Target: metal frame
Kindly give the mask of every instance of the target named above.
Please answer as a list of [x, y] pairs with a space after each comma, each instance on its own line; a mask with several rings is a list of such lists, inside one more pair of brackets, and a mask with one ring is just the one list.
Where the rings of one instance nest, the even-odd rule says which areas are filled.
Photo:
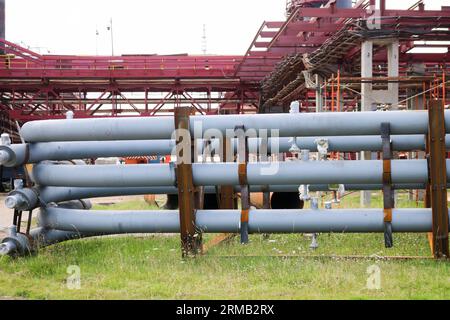
[[392, 145], [390, 133], [390, 123], [382, 123], [381, 128], [381, 133], [383, 148], [383, 191], [384, 213], [385, 233], [384, 231], [385, 247], [389, 248], [393, 247], [392, 216], [392, 210], [395, 205], [395, 200], [393, 187], [392, 182], [392, 178], [391, 161], [393, 158]]
[[[182, 248], [182, 257], [194, 256], [201, 252], [202, 242], [201, 234], [196, 227], [196, 204], [199, 205], [198, 199], [196, 202], [196, 196], [195, 187], [193, 183], [192, 170], [192, 161], [188, 163], [179, 162], [177, 162], [176, 172], [179, 203], [180, 233]], [[175, 110], [175, 124], [176, 132], [177, 154], [181, 154], [182, 151], [180, 142], [186, 143], [180, 134], [179, 130], [189, 130], [189, 116], [193, 113], [193, 109], [188, 107], [180, 107]], [[192, 141], [188, 142], [192, 148]]]
[[250, 201], [250, 192], [248, 180], [247, 175], [247, 166], [249, 158], [248, 142], [248, 138], [245, 131], [245, 126], [236, 126], [235, 129], [235, 133], [238, 139], [238, 172], [239, 182], [241, 193], [241, 218], [240, 235], [242, 244], [247, 244], [249, 241], [249, 223]]
[[433, 234], [432, 241], [434, 258], [450, 258], [449, 251], [449, 225], [446, 174], [445, 128], [444, 111], [444, 107], [442, 101], [435, 100], [430, 102], [429, 109], [429, 137], [428, 141], [429, 147], [429, 160], [430, 196], [430, 202], [432, 210], [433, 220]]

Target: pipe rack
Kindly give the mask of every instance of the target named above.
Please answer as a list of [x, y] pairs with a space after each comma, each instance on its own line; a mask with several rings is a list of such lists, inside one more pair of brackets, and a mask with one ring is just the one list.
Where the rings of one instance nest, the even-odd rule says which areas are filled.
[[[11, 167], [31, 163], [35, 164], [29, 176], [34, 185], [12, 191], [6, 200], [7, 206], [17, 211], [30, 210], [40, 207], [39, 228], [30, 232], [30, 238], [37, 243], [51, 244], [70, 239], [104, 234], [173, 232], [181, 234], [184, 256], [201, 252], [201, 233], [240, 233], [245, 244], [249, 233], [383, 232], [392, 240], [392, 232], [433, 232], [435, 241], [439, 241], [434, 253], [436, 257], [448, 257], [448, 238], [449, 218], [445, 195], [450, 176], [450, 163], [445, 158], [445, 150], [450, 147], [450, 112], [435, 107], [426, 112], [383, 112], [255, 115], [249, 116], [193, 116], [190, 108], [179, 108], [174, 117], [106, 119], [73, 119], [29, 122], [22, 127], [21, 134], [26, 143], [19, 145], [4, 143], [0, 147], [0, 163]], [[348, 189], [424, 189], [432, 187], [430, 193], [432, 208], [416, 209], [394, 209], [391, 205], [385, 206], [393, 214], [389, 221], [390, 229], [386, 231], [386, 209], [324, 210], [254, 210], [243, 202], [242, 210], [231, 209], [229, 204], [221, 210], [202, 210], [204, 193], [218, 193], [218, 186], [231, 188], [231, 192], [273, 191], [298, 192], [300, 186], [308, 185], [311, 190], [332, 190], [331, 184], [342, 184]], [[300, 149], [323, 152], [316, 141], [326, 139], [328, 148], [325, 152], [386, 151], [387, 142], [391, 151], [426, 151], [431, 147], [430, 160], [389, 160], [389, 179], [385, 179], [387, 154], [384, 161], [377, 160], [351, 161], [346, 160], [326, 161], [247, 162], [249, 153], [263, 150], [279, 153]], [[181, 141], [189, 151], [196, 146], [199, 152], [204, 152], [207, 140], [210, 147], [221, 150], [221, 142], [217, 137], [220, 133], [227, 135], [226, 141], [237, 156], [236, 162], [226, 162], [223, 153], [219, 163], [195, 163], [193, 155], [188, 162], [180, 158], [171, 164], [78, 166], [63, 164], [56, 161], [96, 157], [165, 154], [173, 152], [180, 155]], [[178, 194], [180, 209], [176, 211], [94, 211], [79, 203], [69, 206], [65, 201], [104, 196], [154, 193]], [[22, 254], [33, 245], [13, 230], [0, 247], [0, 253]], [[253, 136], [233, 136], [239, 128], [251, 129]], [[191, 133], [186, 142], [175, 128]], [[381, 127], [389, 125], [389, 136], [382, 135]], [[278, 137], [262, 133], [277, 129]]]

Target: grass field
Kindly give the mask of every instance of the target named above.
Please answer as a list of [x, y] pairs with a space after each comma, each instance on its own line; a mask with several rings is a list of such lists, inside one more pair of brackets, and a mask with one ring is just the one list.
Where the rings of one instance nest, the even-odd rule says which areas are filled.
[[[252, 235], [250, 245], [241, 246], [237, 238], [213, 248], [206, 255], [193, 259], [181, 260], [178, 236], [112, 237], [80, 240], [64, 243], [43, 249], [36, 256], [14, 260], [8, 257], [0, 258], [0, 296], [33, 299], [450, 299], [450, 263], [426, 259], [412, 260], [387, 260], [378, 258], [385, 255], [418, 256], [431, 256], [426, 234], [395, 234], [395, 248], [385, 250], [382, 235], [323, 234], [319, 238], [320, 247], [315, 252], [309, 249], [310, 240], [302, 235], [272, 235], [267, 239], [260, 235]], [[81, 274], [81, 290], [71, 290], [66, 286], [67, 268], [72, 265], [79, 266]], [[96, 209], [144, 209], [148, 206], [141, 200], [109, 206], [96, 206]], [[368, 289], [369, 269], [374, 266], [380, 270], [381, 284], [380, 289]], [[346, 198], [341, 206], [350, 207], [357, 206], [358, 198], [356, 194]], [[422, 206], [401, 196], [398, 206]], [[356, 259], [338, 257], [345, 255], [364, 255], [372, 258]], [[205, 242], [214, 237], [207, 234]], [[375, 199], [374, 206], [379, 206], [379, 200]]]

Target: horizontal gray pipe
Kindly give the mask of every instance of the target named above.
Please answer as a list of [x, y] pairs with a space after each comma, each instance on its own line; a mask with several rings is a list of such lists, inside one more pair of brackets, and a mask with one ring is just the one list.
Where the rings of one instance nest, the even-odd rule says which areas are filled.
[[[363, 161], [300, 161], [273, 163], [249, 163], [247, 173], [249, 185], [289, 185], [312, 184], [382, 184], [383, 161], [373, 160]], [[39, 185], [44, 186], [77, 187], [139, 187], [162, 186], [174, 186], [176, 182], [174, 166], [167, 164], [135, 165], [123, 165], [119, 166], [111, 165], [81, 166], [53, 165], [41, 163], [34, 166], [31, 178]], [[194, 184], [198, 186], [231, 185], [239, 185], [238, 170], [238, 163], [207, 163], [205, 164], [193, 164], [193, 172]], [[427, 160], [393, 160], [392, 165], [392, 180], [394, 184], [422, 184], [428, 181]], [[447, 162], [447, 176], [449, 176], [450, 162]]]
[[[319, 113], [279, 114], [235, 115], [203, 116], [191, 116], [191, 133], [194, 137], [194, 129], [202, 133], [209, 130], [217, 130], [224, 134], [228, 128], [232, 130], [237, 126], [243, 126], [247, 129], [264, 130], [279, 130], [279, 136], [285, 137], [310, 136], [341, 136], [364, 135], [379, 135], [381, 123], [388, 121], [391, 125], [391, 135], [428, 134], [428, 113], [424, 111], [391, 111], [389, 112]], [[174, 131], [174, 117], [137, 117], [135, 118], [111, 118], [54, 120], [35, 121], [26, 123], [19, 132], [25, 141], [32, 142], [71, 141], [127, 140], [171, 139]], [[450, 112], [445, 110], [446, 126], [446, 132], [450, 134]]]
[[[46, 160], [67, 160], [106, 157], [125, 157], [155, 155], [170, 155], [175, 145], [175, 140], [144, 140], [140, 141], [129, 140], [125, 141], [97, 141], [75, 142], [52, 142], [28, 144], [28, 159], [26, 159], [27, 147], [26, 143], [8, 146], [0, 146], [0, 165], [11, 167], [22, 165], [25, 161], [29, 163], [35, 163]], [[353, 137], [312, 137], [296, 138], [296, 145], [303, 150], [317, 151], [316, 139], [327, 139], [329, 143], [329, 152], [338, 152], [381, 151], [382, 141], [380, 136], [355, 136]], [[401, 135], [392, 137], [393, 149], [397, 151], [406, 151], [425, 150], [425, 135]], [[269, 153], [288, 152], [292, 146], [292, 138], [269, 138], [267, 146]], [[250, 138], [248, 142], [250, 152], [261, 151], [262, 138]], [[216, 151], [220, 150], [220, 143], [218, 139], [213, 139], [211, 145]], [[198, 154], [203, 154], [203, 144], [198, 142]], [[237, 141], [233, 139], [232, 144], [235, 153], [237, 149]], [[447, 148], [450, 149], [450, 136], [446, 138]]]
[[[64, 201], [83, 199], [88, 199], [102, 197], [136, 195], [159, 194], [177, 194], [179, 190], [175, 187], [148, 187], [126, 188], [88, 188], [66, 187], [38, 187], [34, 189], [20, 189], [10, 192], [5, 201], [9, 209], [17, 208], [24, 211], [33, 209], [38, 207], [42, 204], [57, 203]], [[268, 187], [268, 191], [273, 192], [298, 192], [299, 185], [274, 185]], [[353, 191], [356, 190], [381, 190], [383, 185], [345, 185], [345, 190]], [[426, 184], [404, 184], [402, 185], [393, 185], [394, 189], [399, 190], [416, 190], [425, 189]], [[309, 185], [310, 192], [321, 191], [333, 191], [331, 185]], [[250, 186], [250, 192], [262, 192], [267, 190], [266, 187], [256, 186]], [[208, 186], [203, 190], [207, 194], [211, 194], [216, 193], [216, 187]], [[239, 185], [234, 191], [240, 192]]]
[[105, 235], [98, 233], [82, 233], [74, 231], [65, 231], [43, 228], [39, 227], [30, 231], [30, 235], [34, 241], [33, 240], [33, 245], [39, 247], [43, 247], [48, 246], [62, 242], [71, 240], [84, 238]]
[[[384, 231], [384, 214], [382, 209], [361, 209], [349, 210], [251, 210], [249, 216], [249, 228], [251, 233], [279, 233], [350, 232], [364, 233]], [[60, 230], [93, 233], [112, 233], [116, 234], [131, 233], [174, 233], [179, 232], [179, 216], [178, 211], [94, 211], [72, 210], [50, 207], [41, 211], [39, 218], [42, 226]], [[237, 233], [240, 229], [240, 210], [198, 210], [196, 218], [196, 226], [206, 233]], [[394, 232], [430, 232], [432, 228], [432, 216], [431, 209], [394, 209], [392, 225]]]

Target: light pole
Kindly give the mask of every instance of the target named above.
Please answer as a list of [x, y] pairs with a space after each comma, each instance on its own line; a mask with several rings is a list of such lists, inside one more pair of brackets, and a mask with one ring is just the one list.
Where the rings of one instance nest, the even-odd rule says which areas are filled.
[[114, 56], [114, 43], [113, 26], [113, 20], [111, 17], [110, 21], [110, 25], [107, 28], [107, 30], [111, 32], [111, 44], [112, 56]]
[[98, 57], [98, 49], [99, 33], [98, 28], [96, 28], [96, 54]]

